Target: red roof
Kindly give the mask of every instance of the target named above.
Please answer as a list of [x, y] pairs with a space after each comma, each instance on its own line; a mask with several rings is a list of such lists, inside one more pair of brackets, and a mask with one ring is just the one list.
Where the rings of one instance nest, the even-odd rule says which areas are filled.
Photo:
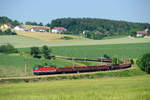
[[35, 29], [50, 29], [47, 27], [32, 27]]
[[59, 30], [64, 30], [66, 28], [62, 27], [54, 27], [54, 29]]
[[146, 34], [148, 32], [144, 31], [136, 31], [137, 34]]

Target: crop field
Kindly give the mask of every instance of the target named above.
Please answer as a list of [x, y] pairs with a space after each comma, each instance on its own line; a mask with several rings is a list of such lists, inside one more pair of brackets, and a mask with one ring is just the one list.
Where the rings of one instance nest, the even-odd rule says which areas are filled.
[[111, 57], [128, 58], [136, 58], [141, 56], [146, 53], [150, 53], [150, 43], [139, 43], [135, 44], [119, 44], [103, 45], [99, 45], [83, 46], [63, 46], [55, 47], [51, 47], [52, 51], [55, 55], [58, 55], [70, 57], [87, 58], [98, 58], [102, 56], [102, 58], [104, 54], [106, 54], [110, 56]]
[[134, 39], [126, 37], [122, 38], [111, 39], [103, 40], [68, 40], [56, 41], [48, 42], [40, 41], [40, 40], [27, 37], [21, 36], [0, 36], [0, 45], [9, 43], [18, 48], [24, 48], [29, 47], [36, 46], [40, 47], [44, 45], [53, 46], [70, 46], [85, 45], [101, 45], [116, 44], [122, 44], [137, 43], [150, 43], [150, 38], [136, 38]]
[[49, 42], [54, 41], [58, 41], [59, 40], [64, 41], [60, 38], [67, 37], [71, 37], [72, 39], [79, 40], [88, 40], [85, 38], [80, 38], [79, 36], [67, 35], [59, 34], [44, 32], [46, 33], [38, 32], [32, 32], [20, 31], [16, 31], [17, 33], [18, 34], [23, 36], [32, 38], [37, 39], [43, 41], [48, 41], [46, 42], [51, 41]]
[[150, 98], [150, 76], [148, 75], [145, 75], [141, 76], [128, 77], [116, 78], [118, 77], [112, 78], [107, 78], [93, 79], [89, 79], [69, 80], [63, 80], [46, 82], [28, 83], [8, 84], [4, 84], [0, 85], [0, 96], [1, 100], [10, 100], [149, 100]]
[[[30, 29], [34, 27], [41, 27], [43, 26], [31, 25], [27, 25], [23, 24], [20, 26], [26, 27], [24, 28]], [[46, 27], [49, 28], [51, 27]], [[45, 26], [44, 25], [44, 27], [45, 27]]]

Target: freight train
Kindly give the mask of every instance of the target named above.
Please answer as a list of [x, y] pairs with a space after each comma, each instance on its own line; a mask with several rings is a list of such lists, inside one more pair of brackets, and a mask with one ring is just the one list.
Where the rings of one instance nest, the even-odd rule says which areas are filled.
[[99, 71], [114, 70], [119, 69], [123, 69], [131, 67], [131, 63], [129, 62], [125, 62], [122, 64], [114, 64], [116, 65], [110, 64], [99, 65], [85, 66], [77, 66], [65, 67], [61, 67], [45, 66], [37, 66], [33, 68], [34, 75], [43, 75], [54, 74], [65, 73], [69, 73], [82, 72], [86, 72]]

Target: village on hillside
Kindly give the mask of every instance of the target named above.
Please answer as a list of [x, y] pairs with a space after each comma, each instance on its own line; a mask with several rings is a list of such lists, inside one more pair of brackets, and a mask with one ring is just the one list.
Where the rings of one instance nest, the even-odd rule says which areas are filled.
[[[0, 25], [0, 29], [3, 30], [12, 29], [10, 30], [17, 31], [15, 30], [19, 31], [34, 32], [49, 33], [60, 33], [58, 34], [66, 32], [68, 30], [66, 28], [62, 27], [55, 27], [52, 29], [49, 27], [45, 26], [41, 26], [29, 25], [25, 25], [23, 24], [18, 26], [12, 27], [11, 28], [11, 24], [6, 24], [8, 23]], [[136, 31], [135, 35], [136, 37], [140, 37], [149, 38], [150, 36], [148, 34], [149, 29], [147, 28], [144, 30], [140, 30]], [[81, 33], [84, 34], [89, 31], [87, 30], [86, 30]], [[132, 37], [132, 35], [129, 35], [129, 37]]]

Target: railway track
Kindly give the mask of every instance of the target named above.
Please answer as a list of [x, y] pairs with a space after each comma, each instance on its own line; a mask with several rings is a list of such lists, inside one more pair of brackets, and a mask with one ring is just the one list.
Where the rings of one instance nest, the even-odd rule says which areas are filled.
[[124, 70], [129, 70], [135, 68], [135, 66], [131, 66], [130, 68], [122, 69], [111, 70], [103, 71], [90, 72], [78, 73], [71, 73], [61, 74], [47, 75], [34, 76], [36, 75], [29, 76], [25, 76], [13, 77], [4, 77], [0, 78], [0, 80], [14, 79], [26, 79], [39, 78], [51, 77], [60, 76], [68, 76], [81, 75], [90, 74], [88, 75], [99, 73], [113, 72], [123, 71]]

